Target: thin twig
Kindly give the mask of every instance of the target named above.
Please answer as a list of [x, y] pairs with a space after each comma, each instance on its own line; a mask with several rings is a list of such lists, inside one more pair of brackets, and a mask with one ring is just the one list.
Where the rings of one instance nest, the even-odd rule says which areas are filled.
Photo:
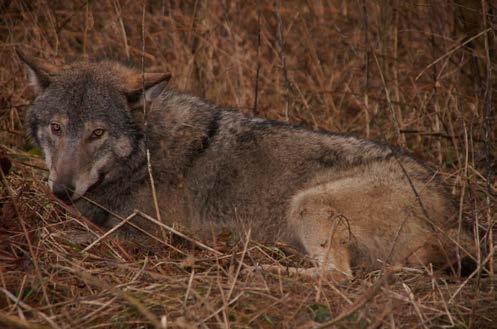
[[41, 325], [35, 324], [34, 324], [17, 317], [7, 314], [2, 311], [0, 311], [0, 325], [6, 326], [4, 328], [28, 329], [47, 329], [49, 328]]
[[[490, 40], [493, 35], [494, 37], [495, 29], [494, 32], [487, 34], [484, 39], [486, 67], [486, 80], [484, 94], [484, 116], [483, 120], [484, 124], [485, 154], [485, 165], [487, 173], [487, 178], [486, 189], [487, 191], [485, 199], [486, 203], [486, 211], [488, 226], [486, 236], [487, 234], [488, 249], [489, 251], [493, 250], [494, 239], [493, 234], [494, 220], [491, 211], [491, 204], [490, 200], [492, 176], [493, 176], [492, 164], [491, 147], [490, 143], [491, 135], [491, 120], [493, 108], [493, 104], [492, 100], [494, 85], [494, 81], [492, 73], [492, 59], [497, 53], [491, 55]], [[487, 1], [482, 0], [482, 10], [483, 26], [488, 27], [487, 17], [490, 13]], [[489, 270], [492, 277], [494, 273], [494, 259], [489, 259]], [[489, 28], [486, 30], [490, 30], [493, 28]]]
[[[34, 265], [37, 277], [38, 277], [44, 298], [47, 305], [51, 305], [41, 271], [39, 266], [38, 259], [36, 255], [30, 238], [28, 232], [26, 225], [20, 211], [19, 210], [14, 193], [5, 176], [2, 170], [0, 170], [0, 174], [3, 186], [4, 185], [11, 200], [17, 217], [21, 225], [28, 247], [32, 262]], [[53, 309], [49, 309], [51, 313]]]
[[130, 293], [126, 291], [120, 289], [118, 285], [110, 286], [103, 281], [81, 269], [75, 270], [77, 269], [61, 266], [56, 266], [69, 272], [77, 275], [86, 281], [99, 288], [103, 290], [108, 290], [112, 291], [115, 295], [123, 299], [136, 309], [140, 313], [157, 329], [164, 329], [159, 321], [154, 314], [150, 311], [135, 297]]
[[6, 297], [7, 297], [21, 307], [28, 311], [33, 312], [38, 314], [54, 328], [60, 328], [52, 319], [42, 312], [32, 307], [25, 303], [20, 300], [9, 291], [1, 287], [0, 286], [0, 291], [4, 293]]
[[284, 80], [285, 86], [285, 116], [287, 122], [289, 119], [290, 94], [291, 85], [289, 81], [285, 55], [285, 42], [283, 36], [283, 24], [280, 11], [281, 9], [281, 1], [277, 0], [277, 8], [276, 12], [278, 24], [277, 27], [277, 31], [279, 50], [280, 54], [281, 66], [283, 73]]
[[251, 229], [249, 229], [247, 233], [246, 233], [244, 245], [242, 254], [239, 262], [234, 276], [231, 284], [230, 289], [227, 295], [227, 300], [229, 300], [230, 299], [238, 279], [238, 277], [240, 273], [241, 268], [244, 263], [245, 254], [246, 254], [249, 242], [250, 242], [251, 234]]
[[135, 213], [134, 211], [133, 213], [122, 221], [120, 222], [109, 230], [108, 231], [93, 242], [84, 249], [83, 248], [83, 252], [86, 252], [94, 246], [117, 230], [126, 223], [137, 215], [136, 211]]
[[256, 56], [256, 60], [257, 64], [256, 68], [256, 72], [254, 96], [254, 102], [252, 112], [255, 117], [258, 113], [258, 101], [259, 79], [261, 65], [260, 56], [261, 32], [261, 17], [260, 4], [260, 0], [257, 0], [257, 37]]
[[392, 102], [390, 98], [390, 93], [388, 88], [386, 82], [382, 69], [378, 60], [377, 56], [373, 53], [373, 57], [377, 66], [381, 79], [384, 89], [387, 100], [388, 108], [390, 109], [390, 113], [392, 118], [395, 129], [396, 134], [397, 142], [402, 145], [403, 143], [402, 144], [403, 139], [401, 134], [400, 133], [400, 127], [399, 122], [394, 110]]
[[485, 265], [487, 263], [492, 259], [494, 254], [497, 249], [497, 246], [494, 246], [494, 247], [489, 253], [485, 259], [480, 263], [478, 265], [477, 269], [474, 270], [458, 288], [452, 295], [448, 302], [450, 305], [454, 299], [468, 282], [476, 275], [481, 272]]
[[[144, 136], [146, 148], [147, 169], [149, 176], [152, 198], [157, 219], [162, 222], [158, 201], [155, 184], [152, 168], [150, 156], [150, 151], [148, 145], [147, 134], [148, 126], [147, 107], [147, 103], [145, 85], [145, 65], [144, 61], [145, 47], [145, 28], [146, 6], [146, 0], [143, 0], [142, 13], [142, 49], [141, 64], [142, 86], [142, 93], [144, 121]], [[161, 227], [162, 237], [166, 241], [166, 236]]]
[[222, 255], [222, 253], [206, 245], [201, 242], [190, 237], [161, 222], [154, 218], [138, 210], [135, 210], [135, 212], [144, 218], [148, 220], [174, 234], [202, 248], [212, 252], [218, 255]]
[[454, 52], [463, 47], [475, 39], [492, 30], [492, 28], [488, 28], [475, 35], [467, 40], [461, 44], [448, 51], [448, 52], [443, 55], [436, 60], [431, 63], [427, 66], [416, 76], [415, 80], [418, 80], [429, 68], [442, 60], [447, 57], [453, 54]]
[[392, 279], [394, 271], [389, 269], [384, 272], [383, 276], [376, 281], [371, 287], [348, 308], [333, 319], [327, 322], [320, 324], [312, 329], [319, 329], [328, 328], [336, 324], [350, 316], [356, 312], [377, 295], [385, 284], [386, 284]]

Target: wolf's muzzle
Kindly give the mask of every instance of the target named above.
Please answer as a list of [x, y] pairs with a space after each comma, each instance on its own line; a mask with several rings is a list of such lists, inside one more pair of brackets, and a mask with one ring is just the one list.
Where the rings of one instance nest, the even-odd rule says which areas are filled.
[[54, 182], [53, 185], [52, 190], [55, 196], [66, 203], [70, 203], [72, 199], [75, 188], [72, 184], [64, 184], [56, 182]]

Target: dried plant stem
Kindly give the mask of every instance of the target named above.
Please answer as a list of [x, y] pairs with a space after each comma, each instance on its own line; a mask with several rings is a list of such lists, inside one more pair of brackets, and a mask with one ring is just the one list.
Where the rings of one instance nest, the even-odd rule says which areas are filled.
[[393, 275], [393, 271], [389, 270], [386, 270], [382, 277], [377, 280], [370, 288], [349, 307], [343, 312], [333, 319], [329, 321], [316, 326], [312, 329], [319, 329], [328, 328], [336, 324], [355, 313], [378, 294], [383, 287], [385, 285], [392, 279]]
[[[147, 107], [147, 103], [145, 85], [145, 64], [144, 60], [145, 48], [145, 28], [146, 6], [146, 0], [143, 0], [142, 11], [142, 26], [141, 24], [142, 32], [142, 49], [141, 64], [142, 84], [143, 102], [144, 124], [144, 129], [145, 143], [147, 144], [147, 130], [148, 126]], [[156, 188], [152, 170], [152, 166], [150, 156], [150, 152], [148, 146], [147, 146], [146, 151], [147, 165], [153, 202], [156, 213], [156, 216], [159, 221], [162, 222], [157, 196]], [[166, 235], [162, 228], [160, 228], [162, 235], [163, 240], [168, 240]]]
[[[6, 297], [13, 301], [24, 309], [28, 311], [33, 312], [38, 314], [54, 328], [59, 329], [61, 328], [52, 320], [52, 319], [42, 312], [28, 305], [20, 300], [15, 296], [7, 290], [1, 287], [0, 286], [0, 291], [3, 292]], [[12, 318], [9, 319], [12, 325]], [[6, 318], [5, 322], [8, 321]]]
[[364, 86], [364, 100], [365, 122], [365, 134], [368, 139], [370, 136], [370, 125], [369, 102], [369, 86], [370, 82], [369, 73], [370, 68], [369, 67], [370, 55], [369, 32], [368, 16], [367, 5], [366, 0], [362, 0], [363, 23], [364, 37], [364, 43], [366, 50], [364, 53], [364, 73], [365, 77]]
[[373, 57], [377, 66], [380, 75], [388, 105], [395, 130], [396, 139], [398, 144], [401, 145], [403, 140], [402, 136], [400, 133], [400, 127], [399, 122], [394, 109], [393, 106], [392, 102], [390, 98], [390, 93], [388, 88], [386, 82], [383, 72], [377, 57], [373, 51]]
[[[331, 1], [327, 0], [285, 1], [203, 1], [195, 0], [121, 1], [6, 0], [0, 3], [0, 123], [0, 152], [13, 164], [0, 185], [0, 327], [34, 328], [125, 328], [146, 327], [177, 328], [314, 327], [327, 316], [330, 328], [411, 328], [436, 327], [493, 328], [497, 322], [495, 212], [495, 147], [496, 26], [495, 1], [479, 0], [411, 2], [407, 1]], [[25, 140], [25, 130], [31, 125], [23, 119], [34, 98], [17, 57], [10, 49], [18, 46], [35, 56], [60, 64], [83, 60], [118, 59], [145, 72], [171, 71], [173, 78], [166, 87], [185, 91], [252, 116], [286, 120], [290, 123], [399, 144], [431, 167], [441, 181], [446, 182], [459, 206], [449, 224], [461, 233], [446, 238], [411, 170], [404, 165], [414, 184], [412, 206], [419, 210], [422, 203], [435, 222], [434, 233], [460, 255], [462, 275], [467, 274], [465, 249], [476, 254], [477, 270], [466, 277], [435, 271], [429, 266], [418, 268], [404, 266], [395, 273], [395, 281], [381, 287], [382, 270], [363, 270], [352, 239], [351, 250], [354, 279], [341, 281], [298, 252], [279, 243], [257, 242], [273, 230], [254, 223], [250, 240], [240, 238], [237, 224], [219, 232], [216, 221], [212, 245], [189, 233], [189, 221], [177, 223], [188, 229], [169, 223], [180, 218], [165, 218], [169, 204], [162, 201], [162, 172], [157, 171], [164, 156], [151, 146], [151, 100], [135, 115], [144, 117], [148, 151], [143, 149], [145, 176], [151, 207], [147, 214], [122, 212], [83, 198], [98, 211], [105, 212], [118, 226], [109, 231], [84, 218], [75, 208], [58, 201], [45, 186], [47, 173], [38, 150]], [[393, 254], [399, 249], [407, 224], [396, 228], [390, 241]], [[344, 150], [355, 164], [357, 152]], [[313, 174], [302, 168], [302, 181]], [[170, 131], [166, 121], [157, 134]], [[236, 197], [239, 190], [234, 186], [226, 189]], [[474, 235], [468, 237], [466, 230], [472, 224]], [[228, 173], [219, 168], [221, 181]], [[316, 144], [316, 150], [331, 147]], [[425, 227], [431, 231], [429, 218]]]
[[[491, 184], [493, 175], [491, 155], [490, 136], [492, 127], [491, 126], [491, 120], [493, 109], [493, 91], [495, 81], [492, 74], [492, 65], [497, 64], [497, 60], [492, 60], [490, 44], [493, 40], [494, 42], [493, 47], [497, 47], [494, 43], [497, 43], [495, 34], [496, 32], [495, 28], [486, 28], [489, 25], [488, 20], [490, 11], [486, 0], [481, 0], [483, 25], [486, 30], [491, 30], [493, 33], [487, 33], [484, 39], [486, 72], [486, 80], [484, 94], [484, 116], [483, 120], [484, 124], [485, 152], [485, 158], [487, 175], [486, 190], [486, 214], [488, 226], [487, 236], [488, 248], [489, 252], [494, 251], [494, 238], [493, 234], [495, 222], [492, 214], [490, 197], [491, 193]], [[494, 273], [494, 260], [492, 257], [489, 261], [489, 269], [492, 276]], [[493, 56], [497, 55], [496, 51]], [[494, 9], [496, 8], [494, 3]]]
[[452, 55], [455, 52], [465, 46], [469, 43], [481, 36], [491, 31], [493, 29], [489, 28], [488, 28], [484, 30], [475, 35], [464, 42], [455, 47], [447, 52], [443, 55], [431, 63], [427, 66], [416, 76], [415, 80], [417, 80], [430, 68], [434, 65], [447, 57]]
[[85, 248], [83, 251], [86, 252], [94, 246], [110, 235], [116, 231], [131, 220], [133, 218], [138, 214], [134, 211], [133, 213], [115, 226], [113, 227], [104, 234], [97, 239]]
[[234, 277], [228, 293], [227, 296], [227, 300], [229, 300], [230, 299], [238, 279], [242, 265], [244, 264], [244, 260], [250, 240], [251, 236], [251, 229], [249, 229], [246, 234], [245, 236], [245, 240], [243, 249]]
[[285, 89], [285, 118], [287, 122], [289, 119], [290, 95], [291, 87], [290, 82], [288, 77], [288, 73], [285, 55], [285, 43], [283, 33], [283, 23], [280, 12], [281, 8], [281, 1], [277, 0], [277, 7], [276, 12], [278, 25], [277, 26], [277, 33], [280, 59], [281, 61], [281, 67], [283, 74]]
[[132, 306], [148, 320], [150, 321], [153, 326], [157, 329], [164, 329], [159, 321], [154, 314], [153, 314], [135, 297], [130, 293], [121, 289], [117, 286], [109, 286], [108, 284], [92, 275], [91, 274], [81, 270], [77, 271], [72, 268], [62, 267], [60, 268], [75, 274], [76, 274], [82, 278], [86, 281], [98, 287], [99, 289], [112, 291], [115, 295], [123, 299]]
[[[18, 219], [21, 225], [28, 247], [32, 262], [42, 290], [45, 301], [47, 305], [51, 305], [43, 278], [38, 261], [38, 258], [36, 254], [32, 245], [31, 238], [29, 237], [28, 230], [24, 221], [23, 217], [20, 212], [15, 197], [14, 193], [11, 188], [2, 170], [0, 170], [0, 174], [2, 182], [11, 200]], [[50, 313], [53, 310], [49, 309]]]
[[220, 252], [206, 245], [201, 242], [190, 237], [161, 222], [154, 218], [138, 210], [135, 210], [136, 213], [144, 218], [174, 234], [200, 247], [204, 249], [214, 253], [218, 255], [223, 255]]
[[3, 328], [9, 328], [30, 329], [47, 329], [49, 328], [41, 325], [33, 324], [14, 316], [11, 316], [1, 311], [0, 312], [0, 325], [4, 325], [5, 327]]
[[477, 269], [466, 278], [465, 280], [452, 295], [448, 301], [449, 304], [453, 302], [454, 298], [458, 295], [463, 288], [474, 276], [478, 275], [487, 263], [494, 257], [494, 253], [496, 252], [497, 248], [497, 246], [494, 246], [494, 247], [489, 253], [485, 259], [480, 263], [478, 265]]
[[260, 58], [261, 36], [261, 19], [260, 4], [260, 0], [257, 0], [257, 39], [256, 52], [257, 50], [256, 61], [257, 65], [256, 66], [256, 73], [254, 91], [254, 101], [252, 111], [252, 113], [255, 117], [258, 113], [258, 107], [259, 85], [259, 80], [261, 64]]

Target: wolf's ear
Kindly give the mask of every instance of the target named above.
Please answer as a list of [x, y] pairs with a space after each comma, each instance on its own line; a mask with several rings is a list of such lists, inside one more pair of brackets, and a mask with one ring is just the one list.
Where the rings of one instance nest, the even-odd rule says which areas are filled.
[[34, 89], [36, 93], [42, 92], [50, 84], [52, 76], [53, 76], [58, 72], [58, 68], [54, 65], [42, 60], [31, 56], [24, 53], [21, 49], [16, 47], [16, 52], [21, 61], [23, 62], [26, 68], [30, 82]]
[[126, 89], [125, 94], [128, 100], [129, 104], [133, 107], [138, 107], [142, 105], [144, 98], [146, 102], [150, 102], [160, 94], [167, 84], [171, 77], [171, 73], [145, 73], [142, 77], [142, 74], [136, 73], [129, 77], [126, 83]]

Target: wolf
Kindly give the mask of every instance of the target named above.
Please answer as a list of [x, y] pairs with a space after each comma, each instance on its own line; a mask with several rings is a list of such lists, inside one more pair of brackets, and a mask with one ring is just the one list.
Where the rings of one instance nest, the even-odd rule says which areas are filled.
[[[357, 269], [372, 269], [387, 265], [421, 266], [431, 264], [441, 267], [453, 264], [456, 253], [471, 258], [471, 233], [464, 230], [456, 234], [456, 210], [453, 198], [439, 178], [426, 166], [405, 153], [390, 146], [359, 138], [323, 131], [315, 131], [281, 122], [248, 117], [235, 110], [220, 107], [194, 96], [176, 91], [168, 85], [170, 73], [142, 73], [113, 61], [81, 62], [57, 66], [18, 50], [19, 57], [25, 65], [30, 82], [37, 95], [28, 111], [26, 120], [29, 134], [43, 152], [49, 172], [48, 184], [57, 198], [73, 205], [85, 216], [103, 227], [112, 228], [136, 209], [155, 216], [154, 190], [161, 217], [169, 223], [177, 223], [202, 236], [214, 230], [227, 229], [238, 233], [251, 229], [251, 238], [266, 243], [282, 241], [302, 250], [326, 270], [351, 278]], [[158, 231], [153, 223], [137, 216], [133, 220], [138, 227], [150, 232]], [[149, 164], [154, 180], [154, 187], [149, 178]]]

